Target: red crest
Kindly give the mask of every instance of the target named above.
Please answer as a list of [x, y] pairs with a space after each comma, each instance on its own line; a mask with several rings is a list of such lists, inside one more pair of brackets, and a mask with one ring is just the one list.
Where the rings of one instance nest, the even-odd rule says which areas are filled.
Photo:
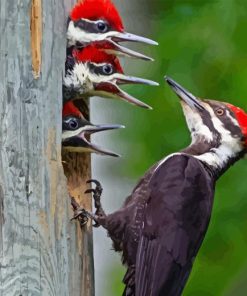
[[90, 45], [88, 46], [82, 50], [76, 50], [73, 52], [73, 56], [80, 62], [91, 62], [99, 64], [102, 63], [108, 63], [112, 64], [117, 71], [119, 73], [123, 74], [123, 70], [120, 63], [118, 58], [116, 56], [109, 54], [98, 48], [97, 49], [97, 45]]
[[78, 108], [76, 107], [72, 101], [68, 101], [70, 102], [65, 103], [64, 107], [63, 105], [63, 110], [62, 115], [63, 117], [70, 116], [82, 117], [82, 115]]
[[246, 145], [247, 143], [247, 115], [243, 109], [242, 111], [242, 109], [230, 104], [227, 104], [227, 105], [235, 115], [241, 129], [243, 134], [246, 138]]
[[94, 20], [102, 19], [108, 21], [112, 28], [120, 32], [123, 32], [124, 28], [121, 17], [120, 16], [114, 4], [109, 0], [85, 0], [81, 2], [75, 5], [75, 6], [72, 10], [70, 16], [73, 21], [76, 21], [83, 18], [85, 19]]

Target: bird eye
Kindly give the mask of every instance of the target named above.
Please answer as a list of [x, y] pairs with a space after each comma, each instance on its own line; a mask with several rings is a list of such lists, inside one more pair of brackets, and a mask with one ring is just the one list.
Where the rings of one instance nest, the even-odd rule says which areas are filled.
[[216, 110], [216, 114], [219, 116], [225, 115], [223, 114], [226, 112], [222, 109], [220, 108]]
[[78, 121], [75, 119], [71, 119], [69, 122], [69, 128], [73, 130], [77, 129], [78, 127]]
[[98, 31], [102, 33], [105, 33], [106, 32], [108, 28], [106, 23], [103, 21], [99, 21], [97, 24]]
[[103, 72], [105, 75], [109, 75], [113, 74], [114, 70], [112, 65], [111, 64], [107, 64], [102, 67]]

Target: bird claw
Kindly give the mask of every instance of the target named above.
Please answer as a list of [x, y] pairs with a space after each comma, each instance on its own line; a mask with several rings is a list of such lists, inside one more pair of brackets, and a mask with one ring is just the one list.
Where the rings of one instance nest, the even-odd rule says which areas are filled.
[[79, 204], [76, 201], [74, 197], [71, 197], [71, 204], [73, 208], [74, 212], [74, 215], [72, 219], [71, 217], [71, 221], [76, 220], [78, 220], [80, 224], [81, 227], [85, 226], [87, 223], [89, 219], [90, 215], [85, 209], [81, 208]]
[[[91, 184], [92, 183], [96, 185], [96, 187], [95, 188], [87, 189], [85, 192], [85, 194], [92, 193], [93, 195], [94, 203], [94, 207], [95, 205], [96, 210], [95, 214], [98, 216], [105, 216], [105, 213], [102, 207], [101, 202], [101, 197], [103, 190], [103, 189], [100, 182], [94, 179], [91, 179], [86, 182], [87, 184]], [[97, 226], [97, 222], [96, 225], [94, 227], [99, 227], [99, 225]]]
[[94, 179], [91, 179], [86, 182], [88, 184], [92, 184], [92, 183], [96, 185], [95, 189], [88, 189], [91, 190], [90, 192], [96, 193], [101, 196], [103, 191], [103, 189], [100, 182]]

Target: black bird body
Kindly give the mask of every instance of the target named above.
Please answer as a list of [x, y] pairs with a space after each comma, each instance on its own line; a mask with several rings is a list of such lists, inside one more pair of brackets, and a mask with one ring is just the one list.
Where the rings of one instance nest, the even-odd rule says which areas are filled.
[[200, 247], [209, 223], [212, 209], [215, 184], [215, 180], [203, 163], [192, 156], [180, 153], [169, 156], [151, 168], [139, 182], [123, 206], [119, 211], [100, 219], [101, 224], [106, 228], [114, 243], [115, 251], [123, 251], [123, 262], [129, 267], [124, 280], [126, 286], [125, 295], [151, 296], [156, 295], [180, 295], [186, 280], [192, 267], [193, 261]]
[[[97, 211], [95, 215], [90, 215], [96, 222], [106, 228], [113, 243], [115, 250], [122, 253], [122, 261], [128, 267], [124, 280], [126, 286], [124, 296], [177, 296], [181, 295], [191, 271], [193, 263], [203, 241], [209, 224], [212, 211], [216, 181], [229, 167], [246, 154], [247, 148], [247, 114], [241, 109], [227, 103], [205, 100], [200, 100], [187, 91], [171, 79], [166, 80], [180, 98], [187, 123], [192, 139], [191, 145], [180, 152], [169, 155], [151, 168], [139, 182], [120, 210], [107, 216], [102, 209]], [[96, 204], [99, 204], [99, 196], [97, 196]]]

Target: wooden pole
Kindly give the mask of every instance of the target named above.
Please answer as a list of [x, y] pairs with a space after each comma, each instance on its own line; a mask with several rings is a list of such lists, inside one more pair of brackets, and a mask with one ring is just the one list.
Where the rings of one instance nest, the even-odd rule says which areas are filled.
[[[1, 65], [0, 78], [0, 296], [15, 295], [80, 296], [94, 295], [92, 244], [92, 235], [90, 225], [82, 231], [77, 222], [70, 222], [72, 214], [67, 188], [67, 181], [64, 175], [61, 156], [61, 120], [62, 98], [62, 79], [64, 68], [66, 41], [66, 22], [68, 11], [72, 4], [67, 0], [56, 1], [44, 0], [1, 0], [0, 7], [0, 61]], [[88, 207], [92, 206], [89, 198], [82, 199], [85, 181], [90, 175], [90, 156], [65, 155], [65, 172], [68, 178], [70, 192]]]
[[[64, 170], [68, 183], [68, 190], [71, 197], [74, 197], [78, 204], [82, 207], [92, 212], [92, 203], [90, 195], [83, 194], [88, 187], [85, 182], [91, 178], [91, 155], [84, 153], [85, 154], [63, 152], [62, 155]], [[80, 251], [82, 268], [81, 281], [81, 289], [82, 293], [81, 296], [89, 296], [94, 295], [94, 273], [93, 250], [92, 225], [91, 219], [88, 223], [81, 228], [79, 223], [76, 224], [77, 228], [78, 250]], [[88, 102], [81, 102], [79, 101], [75, 102], [87, 119], [89, 119], [89, 106]]]

